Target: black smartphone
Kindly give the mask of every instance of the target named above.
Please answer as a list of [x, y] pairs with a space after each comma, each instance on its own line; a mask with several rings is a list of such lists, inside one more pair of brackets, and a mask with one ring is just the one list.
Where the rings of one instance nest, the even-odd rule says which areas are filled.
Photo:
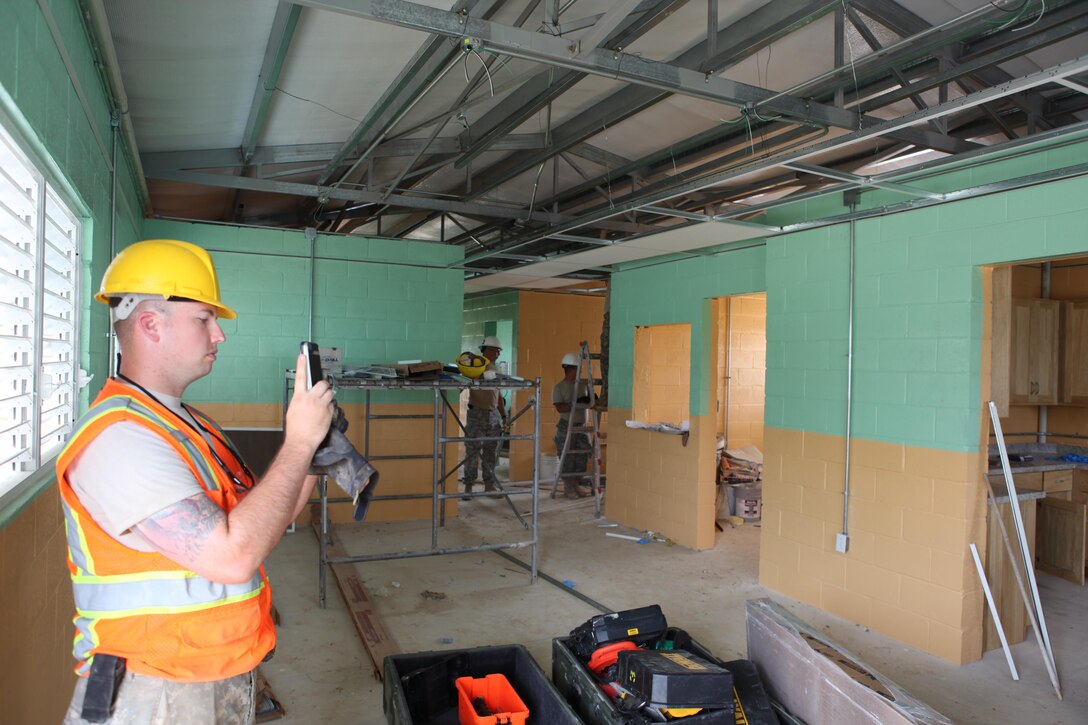
[[318, 382], [324, 379], [321, 363], [319, 348], [316, 343], [309, 341], [302, 341], [300, 347], [306, 361], [307, 383], [307, 389], [311, 389]]

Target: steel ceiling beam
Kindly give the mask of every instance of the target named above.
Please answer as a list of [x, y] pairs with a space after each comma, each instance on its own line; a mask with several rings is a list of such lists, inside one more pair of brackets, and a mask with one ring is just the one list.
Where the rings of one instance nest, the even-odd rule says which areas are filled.
[[[244, 165], [238, 148], [224, 148], [183, 151], [141, 153], [141, 161], [160, 168], [192, 169], [229, 168]], [[315, 144], [257, 147], [251, 159], [252, 165], [270, 165], [319, 162], [332, 160], [341, 146], [340, 142]], [[412, 156], [425, 147], [426, 139], [397, 139], [384, 142], [375, 148], [371, 155], [376, 158], [401, 157]], [[513, 134], [505, 137], [499, 141], [495, 150], [507, 151], [540, 149], [544, 147], [543, 134]], [[437, 138], [427, 148], [437, 154], [457, 155], [462, 149], [457, 138]], [[597, 154], [602, 157], [608, 153], [591, 147], [584, 150], [586, 154]]]
[[[346, 201], [366, 203], [379, 203], [384, 195], [380, 192], [338, 187], [269, 180], [221, 174], [160, 168], [148, 172], [148, 178], [230, 189], [241, 189], [314, 198], [322, 197]], [[474, 202], [463, 202], [424, 196], [393, 195], [386, 201], [390, 206], [465, 214], [476, 214], [497, 218], [526, 220], [529, 215], [526, 209]], [[569, 220], [570, 216], [534, 211], [532, 218], [549, 223], [562, 223]]]
[[583, 35], [578, 40], [581, 50], [578, 55], [583, 57], [588, 56], [591, 51], [601, 45], [628, 17], [634, 10], [641, 0], [613, 0], [613, 4], [595, 24]]
[[[425, 41], [345, 142], [318, 180], [319, 185], [330, 180], [339, 168], [347, 162], [348, 157], [369, 146], [388, 132], [389, 126], [419, 94], [422, 89], [439, 76], [462, 49], [450, 46], [445, 34], [436, 34]], [[467, 19], [473, 14], [483, 15], [491, 11], [499, 0], [460, 0], [448, 14], [455, 18]]]
[[[466, 150], [454, 165], [458, 168], [463, 168], [482, 153], [492, 147], [503, 135], [511, 132], [546, 105], [582, 80], [587, 74], [569, 70], [557, 72], [554, 66], [538, 73], [518, 88], [461, 135]], [[601, 41], [613, 45], [628, 45], [653, 27], [666, 15], [687, 0], [643, 0], [635, 10], [636, 14], [618, 18], [617, 27], [612, 28]]]
[[817, 165], [800, 162], [790, 162], [781, 165], [785, 168], [829, 179], [846, 182], [857, 187], [870, 187], [879, 188], [913, 197], [943, 200], [946, 195], [891, 182], [883, 182], [870, 177], [862, 176]]
[[[1038, 87], [1088, 70], [1088, 56], [1083, 56], [1015, 80], [1001, 87], [986, 89], [913, 114], [890, 120], [876, 126], [860, 130], [820, 143], [745, 166], [645, 194], [638, 194], [604, 208], [581, 215], [576, 220], [556, 226], [552, 233], [563, 233], [627, 211], [717, 185], [734, 178], [814, 157], [833, 149], [845, 147], [885, 135], [893, 131], [964, 110], [1026, 89]], [[492, 251], [509, 251], [550, 236], [549, 234], [533, 234], [512, 241], [494, 249], [467, 256], [464, 261], [468, 263], [489, 256]]]
[[439, 10], [405, 0], [299, 0], [304, 5], [408, 28], [458, 38], [479, 38], [486, 49], [528, 60], [566, 68], [677, 94], [741, 108], [753, 103], [767, 111], [807, 122], [851, 128], [857, 128], [876, 121], [860, 118], [852, 112], [781, 93], [667, 63], [648, 60], [625, 52], [597, 48], [584, 50], [577, 41], [524, 30], [461, 14]]
[[280, 2], [277, 7], [265, 52], [257, 85], [255, 90], [242, 139], [241, 148], [242, 163], [248, 165], [251, 160], [263, 129], [272, 95], [276, 89], [285, 58], [295, 31], [300, 13], [301, 7], [290, 2]]
[[868, 99], [859, 106], [864, 113], [950, 82], [959, 78], [1013, 59], [1040, 48], [1084, 32], [1088, 29], [1088, 5], [1084, 5], [1073, 17], [1066, 17], [1045, 31], [1032, 34], [1014, 43], [1006, 44], [988, 53], [957, 58], [949, 69], [911, 82], [898, 89]]

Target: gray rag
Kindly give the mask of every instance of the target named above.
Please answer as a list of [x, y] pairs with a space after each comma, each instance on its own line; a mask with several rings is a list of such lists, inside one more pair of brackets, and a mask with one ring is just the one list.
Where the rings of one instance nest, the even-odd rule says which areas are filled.
[[361, 521], [365, 518], [379, 475], [377, 470], [359, 453], [344, 434], [347, 424], [341, 409], [337, 405], [337, 412], [328, 435], [314, 455], [311, 465], [311, 473], [328, 476], [346, 493], [352, 497], [354, 505], [354, 520]]

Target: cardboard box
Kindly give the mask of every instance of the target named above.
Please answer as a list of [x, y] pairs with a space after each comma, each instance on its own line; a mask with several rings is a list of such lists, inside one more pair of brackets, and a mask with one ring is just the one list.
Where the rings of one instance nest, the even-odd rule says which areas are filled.
[[319, 352], [321, 360], [322, 369], [327, 376], [337, 376], [343, 374], [343, 362], [341, 349], [336, 347], [320, 347]]

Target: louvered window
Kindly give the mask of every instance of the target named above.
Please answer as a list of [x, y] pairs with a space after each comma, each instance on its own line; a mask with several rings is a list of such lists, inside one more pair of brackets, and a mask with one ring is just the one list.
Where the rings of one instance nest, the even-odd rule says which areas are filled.
[[59, 452], [71, 432], [77, 398], [77, 296], [81, 223], [7, 132], [0, 128], [0, 351], [0, 495], [9, 490]]

